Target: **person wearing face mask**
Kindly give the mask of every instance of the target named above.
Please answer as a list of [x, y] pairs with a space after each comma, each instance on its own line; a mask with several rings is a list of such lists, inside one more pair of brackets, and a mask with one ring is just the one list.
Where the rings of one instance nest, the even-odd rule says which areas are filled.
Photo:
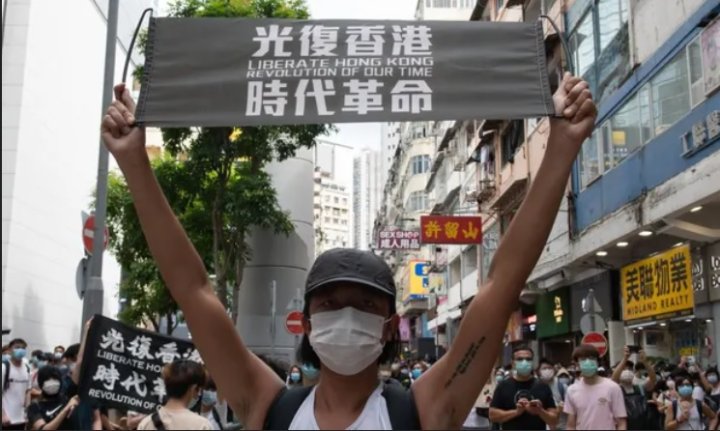
[[713, 410], [717, 410], [720, 405], [720, 381], [717, 366], [709, 369], [704, 373], [700, 373], [700, 381], [707, 395], [705, 399]]
[[217, 388], [214, 382], [210, 378], [202, 393], [201, 402], [200, 415], [207, 419], [211, 425], [211, 429], [217, 431], [223, 429], [221, 417], [217, 409], [218, 401]]
[[[631, 353], [629, 347], [625, 345], [624, 352], [624, 360], [617, 365], [613, 373], [612, 379], [621, 386], [625, 403], [627, 415], [627, 430], [639, 430], [652, 429], [651, 418], [648, 412], [649, 405], [648, 402], [652, 400], [651, 396], [656, 384], [656, 374], [654, 369], [647, 360], [644, 350], [638, 351], [638, 364], [634, 364], [629, 360]], [[647, 379], [639, 378], [640, 374], [644, 370], [649, 370], [649, 374]], [[633, 373], [633, 368], [638, 371]]]
[[622, 390], [619, 385], [610, 379], [599, 377], [597, 373], [599, 358], [598, 350], [593, 345], [580, 345], [573, 353], [573, 359], [578, 365], [582, 378], [568, 388], [564, 406], [564, 411], [568, 416], [567, 430], [590, 430], [594, 429], [613, 430], [627, 430], [627, 415]]
[[703, 430], [705, 421], [713, 421], [716, 417], [715, 412], [706, 404], [699, 400], [693, 399], [693, 383], [691, 379], [684, 377], [676, 379], [676, 385], [678, 389], [679, 400], [673, 401], [670, 407], [666, 409], [666, 413], [665, 428], [670, 431], [683, 430]]
[[500, 426], [504, 430], [544, 430], [548, 427], [554, 428], [557, 422], [557, 410], [551, 389], [547, 384], [533, 377], [533, 351], [526, 346], [520, 346], [513, 349], [513, 376], [498, 384], [494, 392], [489, 412], [490, 421]]
[[167, 399], [165, 405], [155, 413], [145, 418], [138, 426], [138, 430], [212, 430], [211, 424], [208, 419], [190, 410], [197, 405], [201, 397], [201, 393], [207, 382], [207, 376], [203, 366], [193, 361], [185, 360], [177, 360], [165, 367], [162, 374], [165, 385]]
[[2, 429], [11, 430], [15, 429], [24, 430], [26, 425], [26, 409], [30, 402], [32, 385], [31, 376], [32, 372], [30, 366], [26, 361], [27, 351], [27, 343], [21, 339], [15, 339], [9, 343], [10, 357], [7, 362], [3, 361], [2, 366], [2, 373], [3, 377], [2, 386], [3, 390], [2, 405]]
[[288, 374], [287, 381], [287, 388], [303, 387], [303, 374], [301, 368], [297, 366], [292, 366]]
[[65, 430], [78, 429], [77, 421], [73, 419], [79, 402], [79, 397], [75, 396], [69, 399], [64, 396], [61, 391], [62, 385], [61, 379], [62, 375], [60, 371], [56, 366], [46, 366], [39, 370], [38, 375], [38, 382], [41, 388], [41, 396], [39, 400], [34, 402], [28, 407], [27, 412], [28, 423], [31, 430]]
[[[166, 199], [153, 173], [145, 147], [146, 131], [135, 123], [135, 103], [125, 83], [115, 86], [115, 101], [107, 109], [101, 125], [103, 141], [124, 174], [150, 250], [170, 292], [184, 314], [198, 349], [227, 399], [247, 429], [336, 429], [343, 428], [370, 429], [412, 428], [443, 429], [460, 427], [475, 401], [500, 349], [508, 320], [549, 236], [580, 148], [596, 127], [597, 109], [587, 82], [566, 72], [553, 97], [554, 112], [550, 120], [548, 143], [537, 175], [495, 252], [485, 283], [464, 311], [463, 319], [448, 351], [408, 391], [398, 392], [383, 386], [378, 380], [379, 366], [397, 357], [399, 318], [396, 311], [397, 293], [393, 271], [383, 259], [372, 252], [352, 249], [329, 250], [317, 257], [305, 282], [304, 335], [300, 350], [301, 362], [309, 362], [321, 370], [317, 385], [308, 391], [288, 390], [280, 379], [247, 348], [217, 295], [203, 262]], [[300, 145], [312, 145], [312, 136], [307, 135]]]
[[413, 383], [419, 379], [428, 369], [428, 367], [426, 363], [422, 361], [417, 361], [413, 366], [411, 373], [411, 378]]
[[538, 374], [541, 380], [549, 386], [552, 392], [558, 412], [558, 422], [555, 429], [564, 430], [567, 422], [567, 416], [563, 411], [565, 394], [570, 381], [568, 372], [563, 368], [558, 369], [551, 364], [551, 362], [544, 358], [539, 361], [540, 366]]

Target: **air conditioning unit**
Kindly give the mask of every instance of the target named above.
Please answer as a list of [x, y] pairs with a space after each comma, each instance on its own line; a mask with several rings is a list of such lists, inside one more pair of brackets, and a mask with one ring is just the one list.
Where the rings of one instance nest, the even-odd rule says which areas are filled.
[[477, 198], [478, 202], [482, 202], [488, 199], [494, 195], [496, 188], [494, 179], [487, 179], [479, 181], [479, 188], [477, 194]]
[[478, 193], [476, 189], [465, 190], [465, 202], [473, 202], [477, 201], [478, 195]]

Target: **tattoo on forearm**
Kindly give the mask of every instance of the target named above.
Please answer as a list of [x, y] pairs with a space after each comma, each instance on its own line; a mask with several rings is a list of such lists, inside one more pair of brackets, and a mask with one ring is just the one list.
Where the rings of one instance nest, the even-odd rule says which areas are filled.
[[446, 390], [451, 385], [458, 376], [465, 374], [468, 368], [474, 359], [480, 347], [485, 341], [486, 337], [484, 336], [477, 341], [472, 343], [462, 359], [461, 360], [450, 379], [446, 382], [445, 386]]

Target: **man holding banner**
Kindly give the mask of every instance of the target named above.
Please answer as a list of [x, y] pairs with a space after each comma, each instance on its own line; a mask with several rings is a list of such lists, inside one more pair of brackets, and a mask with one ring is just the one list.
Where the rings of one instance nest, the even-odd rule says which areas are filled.
[[544, 160], [521, 207], [515, 216], [494, 257], [486, 283], [467, 309], [457, 336], [449, 351], [405, 393], [379, 383], [377, 379], [380, 361], [392, 360], [399, 319], [395, 312], [396, 291], [391, 270], [381, 259], [370, 253], [344, 249], [332, 250], [318, 257], [307, 279], [303, 325], [305, 334], [300, 354], [305, 362], [318, 363], [320, 371], [319, 383], [312, 388], [287, 391], [281, 380], [245, 346], [213, 289], [203, 263], [168, 204], [152, 172], [145, 148], [145, 131], [136, 125], [135, 104], [124, 84], [115, 87], [116, 99], [102, 122], [103, 139], [125, 175], [147, 240], [168, 288], [184, 313], [198, 350], [229, 404], [248, 429], [442, 429], [461, 427], [481, 389], [478, 383], [485, 381], [500, 350], [506, 322], [517, 304], [520, 293], [545, 244], [565, 190], [572, 166], [582, 144], [593, 130], [597, 112], [586, 82], [567, 74], [553, 98], [556, 117], [551, 118], [551, 132]]

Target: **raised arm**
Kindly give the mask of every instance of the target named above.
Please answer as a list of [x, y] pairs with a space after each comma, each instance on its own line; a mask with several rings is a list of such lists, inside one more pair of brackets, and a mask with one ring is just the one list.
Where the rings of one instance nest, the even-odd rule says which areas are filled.
[[[446, 355], [417, 382], [413, 389], [423, 428], [461, 426], [482, 387], [476, 383], [486, 380], [500, 351], [503, 336], [510, 313], [517, 308], [519, 296], [545, 245], [567, 185], [572, 166], [583, 142], [592, 132], [596, 116], [596, 109], [586, 83], [567, 74], [554, 98], [557, 112], [561, 112], [565, 119], [551, 119], [551, 130], [545, 156], [523, 203], [502, 240], [490, 267], [488, 279], [470, 304], [460, 326], [458, 334]], [[438, 419], [433, 417], [442, 411], [449, 423], [437, 423]]]
[[611, 377], [613, 381], [619, 384], [622, 372], [626, 369], [628, 360], [630, 356], [629, 347], [625, 345], [624, 350], [624, 355], [622, 360], [618, 364], [615, 368]]
[[193, 336], [193, 340], [215, 380], [235, 412], [249, 425], [261, 426], [266, 412], [272, 401], [283, 387], [282, 381], [258, 358], [248, 350], [242, 341], [226, 311], [214, 292], [203, 262], [170, 207], [152, 171], [145, 147], [145, 130], [133, 126], [135, 105], [127, 89], [121, 84], [115, 88], [116, 100], [108, 110], [102, 125], [102, 136], [109, 150], [113, 154], [125, 176], [140, 222], [151, 252], [158, 266], [167, 287], [183, 312]]

